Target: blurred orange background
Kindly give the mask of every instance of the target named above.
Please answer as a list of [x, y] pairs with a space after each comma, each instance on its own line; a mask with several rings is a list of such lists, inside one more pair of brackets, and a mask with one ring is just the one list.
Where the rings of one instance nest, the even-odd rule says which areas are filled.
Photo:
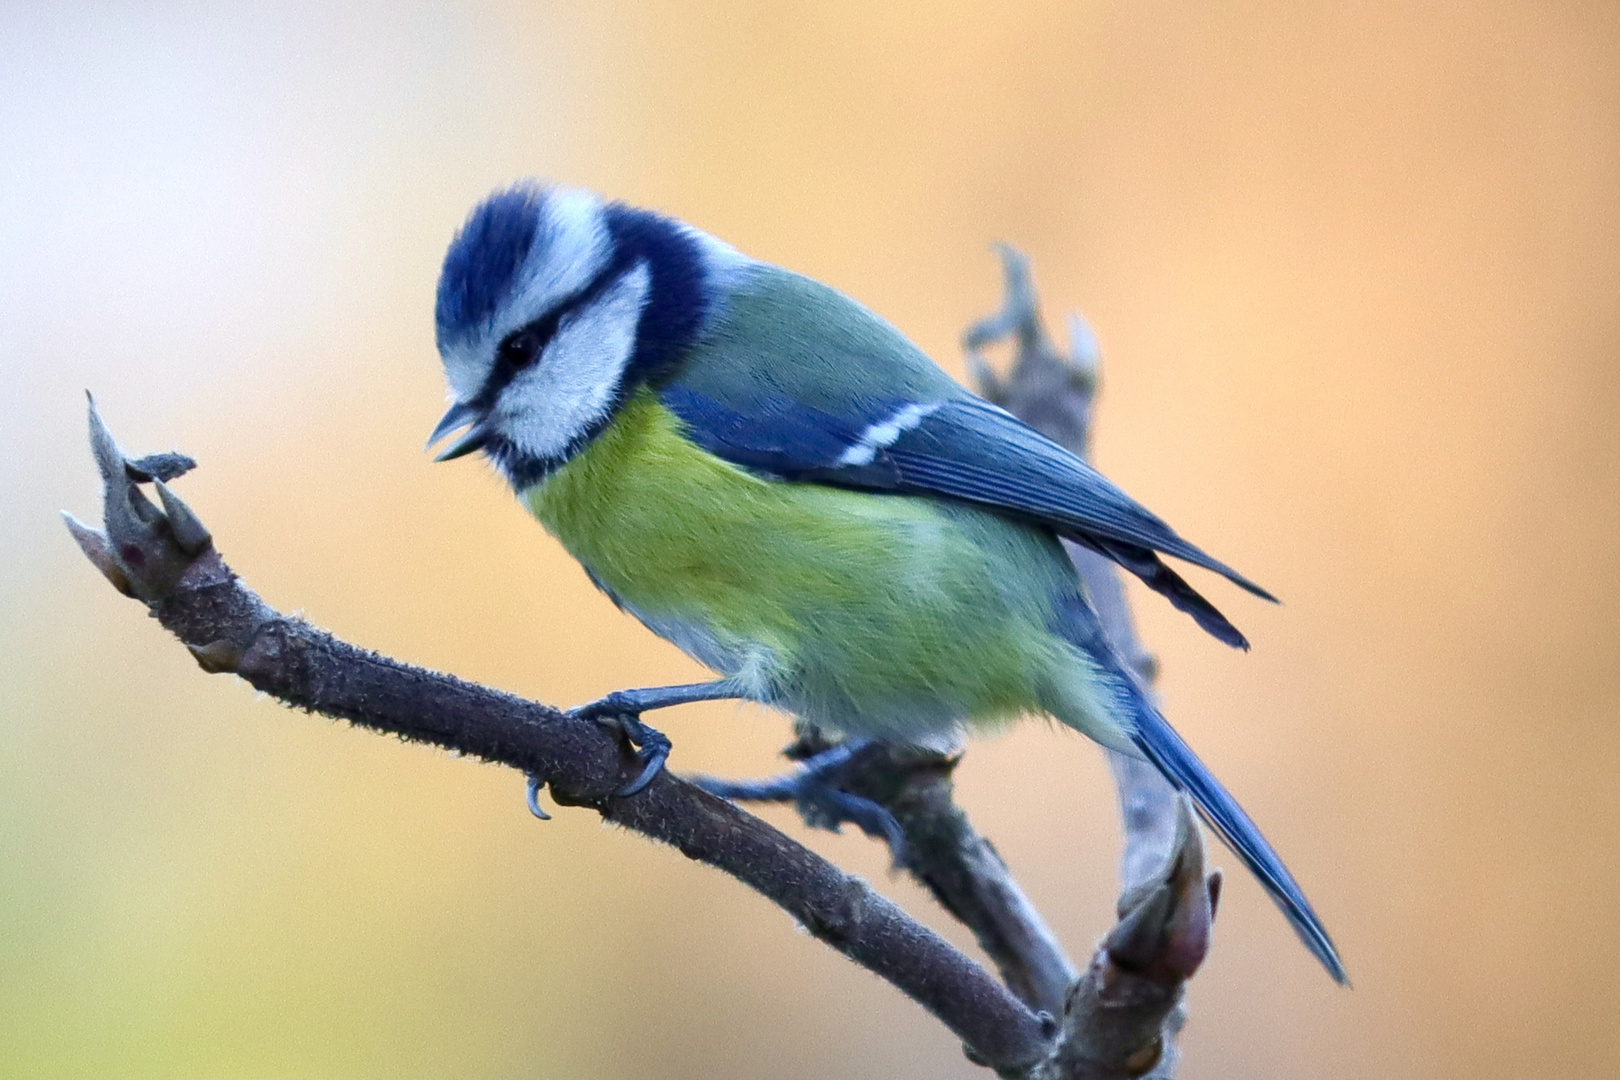
[[[480, 195], [521, 175], [559, 178], [666, 211], [860, 297], [960, 374], [959, 331], [998, 302], [997, 238], [1029, 252], [1051, 316], [1083, 310], [1104, 347], [1098, 462], [1181, 531], [1285, 597], [1275, 610], [1214, 583], [1212, 594], [1256, 643], [1250, 656], [1224, 651], [1154, 597], [1133, 594], [1173, 718], [1277, 842], [1340, 941], [1357, 989], [1335, 990], [1246, 875], [1232, 874], [1212, 959], [1191, 987], [1186, 1076], [1612, 1075], [1620, 1071], [1620, 613], [1620, 8], [1608, 4], [1188, 5], [1042, 4], [7, 6], [0, 14], [0, 824], [0, 1071], [6, 1074], [734, 1076], [981, 1076], [937, 1022], [729, 879], [574, 811], [532, 821], [518, 775], [292, 713], [195, 663], [80, 557], [54, 515], [98, 507], [82, 420], [86, 386], [130, 450], [185, 449], [202, 463], [181, 485], [232, 563], [269, 600], [373, 648], [560, 705], [697, 674], [690, 662], [613, 609], [480, 464], [430, 465], [420, 446], [444, 403], [430, 320], [435, 275], [448, 238]], [[1116, 884], [1118, 818], [1100, 755], [1080, 738], [1036, 722], [973, 748], [959, 772], [961, 795], [1077, 957], [1108, 927]], [[756, 776], [775, 769], [788, 724], [756, 710], [716, 704], [665, 715], [677, 769]], [[863, 838], [809, 834], [786, 812], [769, 815], [964, 944], [961, 934]]]

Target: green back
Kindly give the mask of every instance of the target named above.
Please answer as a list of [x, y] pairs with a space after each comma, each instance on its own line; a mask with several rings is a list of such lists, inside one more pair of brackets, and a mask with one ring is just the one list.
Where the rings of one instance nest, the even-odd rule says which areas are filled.
[[[743, 412], [759, 396], [784, 396], [807, 406], [842, 416], [852, 400], [941, 400], [965, 394], [964, 390], [896, 328], [849, 297], [814, 280], [773, 266], [757, 265], [727, 294], [724, 304], [676, 377], [682, 387], [722, 400]], [[763, 342], [769, 349], [769, 358], [759, 356]]]

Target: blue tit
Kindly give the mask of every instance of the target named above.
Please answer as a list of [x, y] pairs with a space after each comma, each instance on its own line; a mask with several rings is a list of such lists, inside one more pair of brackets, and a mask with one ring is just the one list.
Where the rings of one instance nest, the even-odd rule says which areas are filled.
[[1059, 538], [1067, 538], [1114, 560], [1227, 645], [1248, 646], [1240, 632], [1159, 556], [1166, 555], [1214, 572], [1261, 598], [1266, 591], [1193, 545], [1082, 460], [955, 382], [898, 330], [836, 289], [755, 259], [680, 221], [569, 188], [522, 184], [493, 194], [473, 210], [449, 247], [436, 294], [436, 336], [453, 403], [428, 445], [460, 432], [439, 461], [481, 451], [510, 483], [521, 501], [619, 607], [717, 674], [715, 682], [615, 693], [581, 711], [623, 716], [648, 765], [635, 790], [660, 766], [668, 742], [638, 720], [642, 711], [696, 700], [748, 699], [854, 738], [935, 747], [1026, 714], [1047, 714], [1112, 749], [1153, 763], [1264, 885], [1310, 950], [1340, 983], [1347, 977], [1333, 943], [1295, 880], [1246, 813], [1169, 725], [1108, 644]]

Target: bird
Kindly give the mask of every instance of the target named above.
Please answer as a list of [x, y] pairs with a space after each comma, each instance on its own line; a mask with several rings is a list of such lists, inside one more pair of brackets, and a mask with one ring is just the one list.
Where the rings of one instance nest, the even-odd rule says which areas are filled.
[[[435, 294], [435, 336], [452, 403], [427, 443], [441, 462], [481, 451], [533, 515], [617, 606], [716, 674], [712, 682], [617, 691], [571, 712], [620, 724], [645, 766], [618, 794], [633, 797], [663, 766], [671, 741], [641, 720], [644, 712], [700, 700], [745, 699], [788, 713], [848, 740], [802, 766], [797, 780], [807, 797], [860, 744], [943, 747], [1025, 715], [1046, 715], [1115, 751], [1152, 763], [1258, 879], [1312, 954], [1341, 985], [1349, 980], [1337, 949], [1293, 876], [1243, 809], [1173, 728], [1106, 638], [1061, 540], [1067, 539], [1112, 559], [1226, 645], [1248, 648], [1244, 635], [1160, 556], [1201, 567], [1268, 601], [1269, 592], [1190, 543], [1086, 462], [959, 384], [893, 325], [830, 285], [747, 255], [692, 225], [575, 187], [525, 180], [494, 191], [472, 209], [448, 246]], [[833, 795], [833, 811], [873, 832], [873, 804]]]

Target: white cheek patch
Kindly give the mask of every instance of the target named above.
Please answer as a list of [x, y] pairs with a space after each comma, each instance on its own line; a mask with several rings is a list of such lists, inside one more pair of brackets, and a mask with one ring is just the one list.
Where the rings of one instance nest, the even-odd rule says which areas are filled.
[[573, 188], [552, 188], [546, 193], [542, 219], [528, 258], [518, 273], [513, 295], [503, 304], [486, 340], [486, 347], [500, 341], [513, 331], [551, 312], [558, 304], [581, 290], [607, 265], [612, 253], [612, 243], [598, 197], [586, 190]]
[[870, 464], [875, 458], [877, 452], [894, 444], [904, 432], [914, 429], [925, 419], [940, 408], [943, 402], [928, 403], [911, 403], [899, 409], [888, 418], [868, 426], [856, 443], [848, 447], [839, 457], [836, 463], [843, 466], [861, 466]]
[[516, 377], [502, 393], [491, 413], [490, 426], [510, 440], [523, 455], [545, 459], [564, 457], [576, 441], [607, 416], [634, 350], [639, 319], [647, 297], [651, 276], [645, 263], [638, 263], [588, 304], [568, 314], [536, 363]]

